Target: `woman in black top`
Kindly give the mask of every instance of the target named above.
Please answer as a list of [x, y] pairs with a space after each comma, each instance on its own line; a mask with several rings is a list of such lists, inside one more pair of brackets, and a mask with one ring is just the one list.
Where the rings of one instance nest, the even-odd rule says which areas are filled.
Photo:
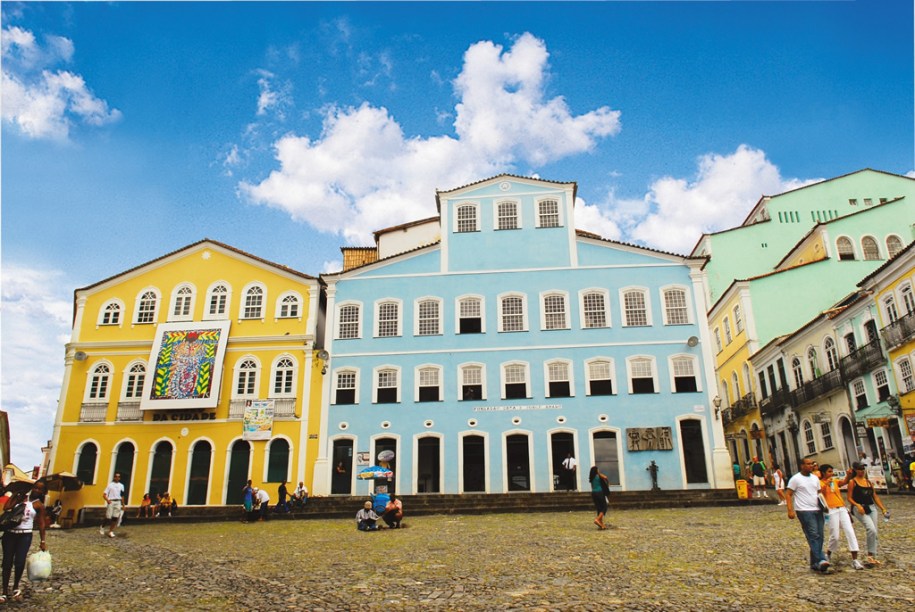
[[855, 476], [848, 482], [847, 496], [852, 506], [852, 514], [864, 525], [866, 532], [867, 557], [865, 559], [865, 565], [876, 565], [880, 563], [876, 560], [878, 535], [877, 528], [878, 519], [877, 508], [888, 518], [888, 512], [877, 494], [873, 485], [867, 477], [865, 464], [854, 463]]

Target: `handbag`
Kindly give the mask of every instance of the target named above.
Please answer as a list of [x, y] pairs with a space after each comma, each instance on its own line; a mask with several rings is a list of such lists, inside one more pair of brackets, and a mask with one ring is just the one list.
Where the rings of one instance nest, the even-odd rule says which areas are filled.
[[25, 512], [25, 503], [20, 503], [12, 508], [5, 510], [1, 516], [0, 514], [0, 530], [6, 531], [17, 527], [23, 520]]

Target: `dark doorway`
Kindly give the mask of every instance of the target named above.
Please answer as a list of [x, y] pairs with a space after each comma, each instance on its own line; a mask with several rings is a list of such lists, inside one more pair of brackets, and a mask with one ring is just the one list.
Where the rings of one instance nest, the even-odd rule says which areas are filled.
[[269, 453], [267, 476], [267, 482], [287, 482], [288, 476], [290, 446], [287, 440], [281, 438], [277, 438], [271, 441]]
[[841, 423], [840, 427], [844, 452], [845, 466], [851, 466], [851, 463], [858, 460], [858, 455], [853, 430], [849, 419], [845, 418], [840, 418]]
[[616, 434], [612, 432], [603, 431], [593, 433], [593, 442], [595, 458], [595, 464], [601, 472], [607, 476], [611, 485], [620, 485], [619, 464], [619, 448]]
[[683, 458], [686, 474], [687, 484], [708, 483], [705, 448], [703, 441], [700, 421], [692, 419], [680, 421], [680, 430], [683, 449]]
[[558, 432], [551, 434], [551, 451], [553, 475], [553, 488], [556, 490], [577, 490], [577, 471], [571, 472], [564, 467], [563, 462], [568, 455], [574, 457], [574, 445], [573, 434], [566, 432]]
[[212, 448], [208, 441], [198, 441], [195, 445], [192, 453], [188, 491], [187, 505], [206, 505], [207, 501], [211, 456]]
[[462, 443], [463, 445], [463, 492], [485, 492], [485, 446], [483, 437], [475, 435], [464, 436]]
[[332, 479], [331, 493], [336, 494], [347, 495], [351, 494], [353, 455], [353, 441], [348, 439], [335, 440], [333, 444]]
[[387, 462], [389, 469], [393, 472], [394, 477], [385, 482], [379, 480], [374, 482], [375, 492], [379, 491], [378, 486], [387, 486], [387, 494], [395, 494], [395, 481], [397, 474], [397, 464], [399, 457], [397, 446], [397, 440], [393, 438], [380, 438], [375, 441], [375, 454], [373, 460], [380, 464], [381, 462], [378, 458], [381, 453], [388, 450], [394, 453], [394, 459]]
[[515, 434], [507, 436], [506, 443], [506, 460], [508, 491], [531, 491], [528, 440], [528, 436], [524, 434]]
[[419, 439], [418, 444], [417, 478], [416, 489], [417, 493], [440, 493], [440, 470], [441, 466], [440, 447], [440, 442], [438, 438], [434, 437], [425, 437]]
[[241, 504], [244, 500], [244, 488], [248, 479], [250, 455], [250, 443], [244, 440], [237, 440], [231, 447], [229, 471], [226, 495], [226, 504]]
[[171, 443], [166, 441], [161, 441], [156, 445], [153, 459], [149, 490], [151, 499], [155, 499], [158, 494], [169, 492], [170, 477], [173, 449]]
[[94, 443], [88, 442], [83, 445], [80, 451], [77, 467], [76, 477], [85, 484], [94, 484], [97, 458], [98, 451], [97, 447]]
[[124, 498], [129, 501], [129, 497], [135, 454], [135, 448], [133, 444], [129, 442], [124, 442], [119, 445], [115, 461], [115, 467], [114, 472], [120, 474], [121, 478], [120, 482], [124, 485]]

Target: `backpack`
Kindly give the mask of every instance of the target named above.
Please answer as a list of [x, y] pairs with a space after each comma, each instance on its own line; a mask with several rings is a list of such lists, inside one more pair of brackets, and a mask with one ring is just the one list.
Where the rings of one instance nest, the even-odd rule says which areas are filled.
[[21, 502], [10, 509], [4, 511], [2, 515], [0, 515], [0, 530], [7, 531], [16, 528], [23, 520], [25, 512], [25, 502]]

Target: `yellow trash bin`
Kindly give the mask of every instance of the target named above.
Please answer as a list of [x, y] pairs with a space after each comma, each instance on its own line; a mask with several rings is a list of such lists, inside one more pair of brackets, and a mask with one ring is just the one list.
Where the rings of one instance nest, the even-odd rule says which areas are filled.
[[744, 479], [737, 479], [736, 484], [738, 498], [742, 500], [748, 499], [748, 482]]

